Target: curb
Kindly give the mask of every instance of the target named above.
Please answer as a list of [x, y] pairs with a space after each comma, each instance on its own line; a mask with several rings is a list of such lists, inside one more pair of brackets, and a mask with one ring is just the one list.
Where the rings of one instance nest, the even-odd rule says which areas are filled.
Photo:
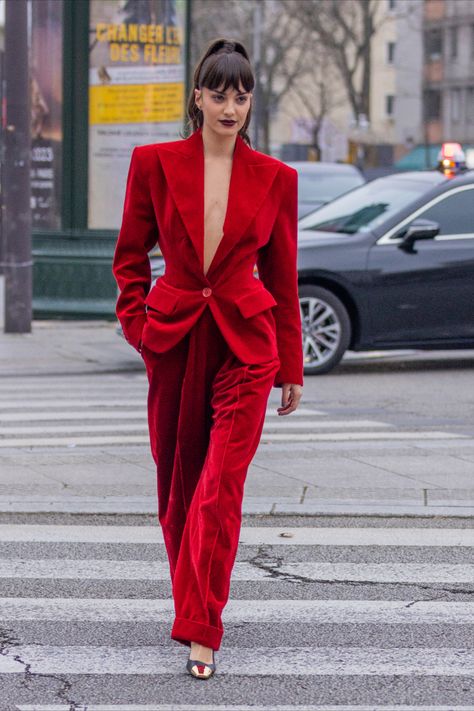
[[[398, 504], [374, 503], [314, 502], [301, 504], [292, 502], [283, 503], [281, 498], [277, 501], [273, 501], [268, 497], [246, 497], [243, 502], [242, 515], [305, 516], [328, 516], [333, 515], [356, 516], [382, 516], [445, 517], [468, 518], [474, 517], [474, 506], [453, 505], [445, 504], [437, 506], [402, 503]], [[0, 496], [0, 513], [53, 513], [137, 515], [157, 515], [157, 503], [155, 497], [88, 497], [80, 496], [74, 497], [34, 496], [28, 497]]]

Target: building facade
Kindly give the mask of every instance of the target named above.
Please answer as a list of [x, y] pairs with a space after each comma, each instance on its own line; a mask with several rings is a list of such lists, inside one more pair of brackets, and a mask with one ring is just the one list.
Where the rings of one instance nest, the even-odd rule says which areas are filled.
[[[422, 92], [423, 52], [423, 16], [424, 0], [377, 0], [375, 18], [376, 31], [371, 40], [370, 116], [354, 116], [340, 75], [333, 68], [329, 75], [326, 63], [322, 64], [323, 73], [326, 77], [331, 97], [329, 109], [323, 121], [321, 138], [322, 160], [356, 160], [355, 146], [364, 146], [366, 164], [389, 165], [423, 139]], [[272, 134], [279, 142], [294, 144], [300, 143], [309, 144], [311, 137], [312, 120], [299, 101], [295, 91], [295, 98], [287, 100], [278, 112], [272, 127]], [[302, 85], [309, 86], [313, 80], [314, 85], [307, 95], [318, 97], [318, 84], [322, 81], [316, 60], [314, 77], [303, 76]], [[278, 152], [278, 141], [271, 144], [274, 151]]]
[[449, 140], [466, 144], [474, 142], [474, 2], [470, 0], [424, 0], [424, 57], [423, 80], [423, 108], [425, 123], [425, 140], [429, 143], [438, 143]]

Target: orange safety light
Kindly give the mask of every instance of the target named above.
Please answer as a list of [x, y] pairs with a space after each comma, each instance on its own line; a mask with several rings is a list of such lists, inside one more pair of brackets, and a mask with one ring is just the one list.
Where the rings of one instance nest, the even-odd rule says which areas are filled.
[[437, 169], [443, 173], [447, 177], [453, 177], [466, 169], [466, 161], [464, 152], [460, 143], [456, 142], [445, 142], [442, 145], [438, 155], [438, 162]]

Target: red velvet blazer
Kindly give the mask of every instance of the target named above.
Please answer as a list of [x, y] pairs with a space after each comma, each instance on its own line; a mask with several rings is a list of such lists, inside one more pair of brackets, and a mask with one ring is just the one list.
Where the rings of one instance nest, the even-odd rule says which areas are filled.
[[[116, 311], [126, 339], [139, 351], [142, 343], [156, 352], [164, 352], [176, 344], [190, 329], [205, 309], [209, 308], [229, 347], [243, 363], [261, 363], [278, 355], [281, 364], [273, 385], [278, 386], [285, 382], [303, 385], [302, 333], [297, 280], [297, 171], [278, 160], [250, 148], [238, 134], [236, 139], [223, 235], [205, 277], [203, 270], [204, 223], [204, 155], [201, 128], [186, 139], [140, 146], [133, 149], [128, 176], [122, 222], [113, 259], [113, 272], [120, 290]], [[158, 242], [165, 262], [165, 272], [150, 290], [151, 277], [148, 253]], [[253, 274], [256, 263], [259, 279]]]

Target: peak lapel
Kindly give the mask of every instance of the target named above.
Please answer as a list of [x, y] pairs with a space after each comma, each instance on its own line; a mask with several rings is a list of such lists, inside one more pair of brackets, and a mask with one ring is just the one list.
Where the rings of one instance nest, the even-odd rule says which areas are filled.
[[[223, 226], [223, 235], [216, 251], [205, 278], [209, 278], [218, 265], [237, 243], [246, 230], [257, 213], [267, 194], [279, 169], [278, 162], [272, 162], [251, 149], [239, 135], [237, 135], [234, 152], [228, 197], [227, 210]], [[159, 150], [163, 166], [172, 196], [194, 246], [203, 276], [204, 234], [204, 154], [201, 128], [188, 138], [174, 144], [173, 148], [164, 146]]]
[[159, 145], [158, 151], [169, 189], [172, 197], [194, 247], [202, 269], [204, 210], [204, 158], [202, 140], [197, 131], [185, 139], [175, 142], [171, 145]]
[[268, 192], [279, 169], [279, 164], [252, 150], [238, 134], [236, 139], [231, 176], [229, 187], [227, 210], [223, 226], [223, 234], [206, 276], [210, 277], [212, 273], [232, 249], [246, 231], [260, 208]]

